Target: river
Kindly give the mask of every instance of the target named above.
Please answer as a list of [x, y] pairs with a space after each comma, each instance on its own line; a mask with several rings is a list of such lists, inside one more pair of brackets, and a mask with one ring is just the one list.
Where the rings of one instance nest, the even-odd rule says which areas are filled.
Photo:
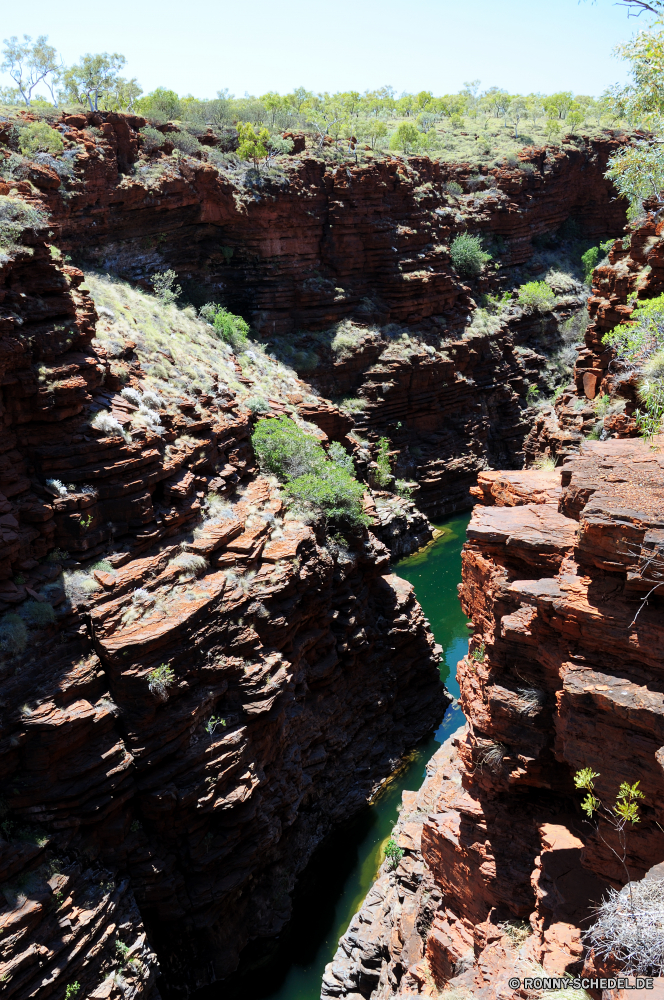
[[[436, 733], [417, 747], [406, 763], [371, 804], [352, 821], [337, 829], [319, 848], [299, 882], [294, 901], [293, 916], [287, 928], [271, 946], [262, 941], [250, 945], [243, 956], [243, 977], [198, 992], [201, 1000], [319, 1000], [323, 971], [337, 949], [338, 941], [361, 904], [377, 874], [385, 844], [396, 821], [403, 789], [418, 789], [424, 777], [426, 764], [441, 743], [464, 722], [460, 707], [450, 705]], [[438, 525], [443, 533], [429, 548], [396, 564], [394, 571], [412, 583], [435, 637], [445, 650], [440, 674], [455, 699], [459, 696], [455, 665], [468, 650], [467, 620], [458, 601], [457, 586], [461, 578], [461, 549], [470, 515], [465, 512]]]

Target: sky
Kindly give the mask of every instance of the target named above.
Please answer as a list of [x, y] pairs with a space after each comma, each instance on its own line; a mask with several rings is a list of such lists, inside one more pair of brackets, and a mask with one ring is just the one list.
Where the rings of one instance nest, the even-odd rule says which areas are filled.
[[628, 18], [626, 8], [607, 0], [401, 0], [335, 0], [327, 5], [304, 0], [233, 0], [113, 0], [112, 4], [75, 5], [32, 0], [25, 4], [7, 3], [2, 18], [2, 37], [46, 34], [68, 65], [85, 52], [119, 52], [128, 59], [124, 75], [135, 76], [146, 93], [160, 85], [205, 99], [226, 87], [234, 96], [290, 91], [301, 85], [312, 91], [367, 90], [390, 84], [398, 91], [432, 90], [435, 95], [457, 92], [466, 81], [480, 79], [482, 89], [494, 86], [521, 93], [566, 90], [598, 96], [608, 85], [628, 79], [625, 63], [611, 55], [613, 47], [649, 23], [645, 18]]

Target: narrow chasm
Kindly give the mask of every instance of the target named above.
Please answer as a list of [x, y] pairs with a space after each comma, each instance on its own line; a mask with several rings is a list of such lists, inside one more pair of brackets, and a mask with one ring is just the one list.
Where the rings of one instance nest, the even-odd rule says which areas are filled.
[[[6, 996], [146, 1000], [316, 1000], [377, 1000], [417, 994], [435, 997], [448, 985], [471, 994], [510, 968], [612, 971], [581, 935], [590, 901], [625, 884], [601, 828], [587, 832], [573, 778], [582, 769], [606, 803], [623, 781], [640, 781], [646, 799], [624, 863], [639, 880], [661, 857], [661, 548], [662, 470], [659, 437], [642, 442], [646, 334], [662, 311], [636, 304], [664, 288], [661, 224], [653, 214], [625, 230], [625, 208], [605, 174], [608, 159], [632, 140], [616, 129], [531, 147], [481, 169], [419, 155], [331, 157], [303, 143], [263, 173], [204, 142], [186, 145], [176, 122], [155, 130], [140, 114], [56, 111], [36, 128], [15, 122], [0, 130], [0, 630], [0, 979]], [[59, 155], [23, 153], [21, 128], [45, 132]], [[642, 340], [615, 331], [628, 317]]]

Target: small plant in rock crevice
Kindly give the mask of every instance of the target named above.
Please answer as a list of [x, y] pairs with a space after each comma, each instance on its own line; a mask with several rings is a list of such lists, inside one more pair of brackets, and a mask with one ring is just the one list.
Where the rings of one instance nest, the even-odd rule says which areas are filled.
[[474, 661], [479, 662], [483, 662], [485, 657], [485, 644], [483, 641], [477, 648], [472, 651], [472, 657]]
[[390, 870], [396, 870], [398, 867], [404, 855], [404, 850], [398, 846], [397, 841], [391, 836], [384, 849], [384, 853], [385, 857], [388, 861]]
[[175, 673], [167, 664], [163, 663], [159, 667], [152, 670], [148, 675], [148, 686], [150, 691], [158, 696], [162, 700], [168, 699], [168, 691], [175, 681]]

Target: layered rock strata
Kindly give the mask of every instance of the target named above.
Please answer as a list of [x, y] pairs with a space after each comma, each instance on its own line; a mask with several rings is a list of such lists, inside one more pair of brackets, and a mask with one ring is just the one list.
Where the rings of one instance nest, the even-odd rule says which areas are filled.
[[220, 301], [248, 318], [264, 336], [299, 329], [323, 329], [353, 313], [367, 322], [418, 322], [437, 315], [453, 326], [462, 322], [469, 309], [468, 290], [451, 268], [448, 248], [452, 236], [469, 228], [505, 240], [505, 262], [522, 263], [532, 255], [532, 238], [554, 231], [571, 216], [591, 239], [623, 231], [624, 209], [604, 175], [607, 159], [628, 138], [614, 136], [556, 147], [531, 148], [525, 157], [529, 167], [482, 168], [481, 189], [455, 200], [446, 193], [445, 184], [453, 179], [468, 188], [469, 165], [446, 165], [421, 156], [331, 166], [306, 154], [292, 161], [282, 174], [222, 168], [190, 156], [168, 157], [157, 151], [147, 160], [140, 130], [146, 120], [130, 115], [101, 112], [64, 118], [56, 125], [74, 159], [72, 179], [67, 180], [43, 163], [21, 168], [29, 174], [5, 185], [30, 196], [36, 187], [50, 210], [59, 245], [103, 270], [146, 283], [153, 272], [173, 268], [192, 294]]
[[[250, 442], [253, 415], [227, 381], [237, 371], [230, 351], [209, 351], [202, 323], [189, 331], [179, 313], [170, 342], [153, 339], [153, 357], [128, 305], [119, 321], [107, 307], [94, 338], [96, 315], [81, 272], [55, 259], [37, 237], [1, 269], [0, 335], [2, 378], [0, 609], [0, 780], [2, 788], [0, 975], [7, 997], [63, 996], [69, 984], [91, 997], [155, 997], [158, 972], [162, 995], [182, 995], [231, 971], [249, 937], [276, 934], [290, 915], [290, 890], [316, 845], [332, 826], [361, 807], [412, 745], [441, 718], [447, 699], [439, 679], [437, 650], [411, 587], [389, 573], [389, 552], [369, 531], [342, 547], [326, 538], [322, 526], [289, 516], [276, 483], [257, 474]], [[189, 390], [160, 395], [147, 373], [148, 362], [190, 366]]]
[[638, 781], [644, 795], [639, 824], [629, 829], [625, 862], [630, 879], [640, 878], [664, 856], [662, 817], [664, 706], [662, 699], [664, 551], [663, 547], [664, 471], [661, 444], [654, 451], [641, 441], [584, 442], [578, 455], [554, 472], [487, 473], [481, 476], [463, 557], [462, 603], [474, 624], [470, 655], [457, 665], [467, 726], [450, 738], [429, 763], [427, 779], [419, 793], [406, 792], [395, 836], [405, 855], [393, 872], [387, 862], [325, 973], [323, 997], [436, 996], [445, 985], [487, 998], [519, 996], [508, 985], [509, 976], [526, 976], [543, 967], [549, 974], [595, 968], [581, 937], [607, 885], [622, 886], [627, 878], [614, 830], [603, 820], [597, 829], [585, 820], [572, 776], [584, 766], [596, 771], [596, 792], [607, 805], [614, 802], [621, 783]]

